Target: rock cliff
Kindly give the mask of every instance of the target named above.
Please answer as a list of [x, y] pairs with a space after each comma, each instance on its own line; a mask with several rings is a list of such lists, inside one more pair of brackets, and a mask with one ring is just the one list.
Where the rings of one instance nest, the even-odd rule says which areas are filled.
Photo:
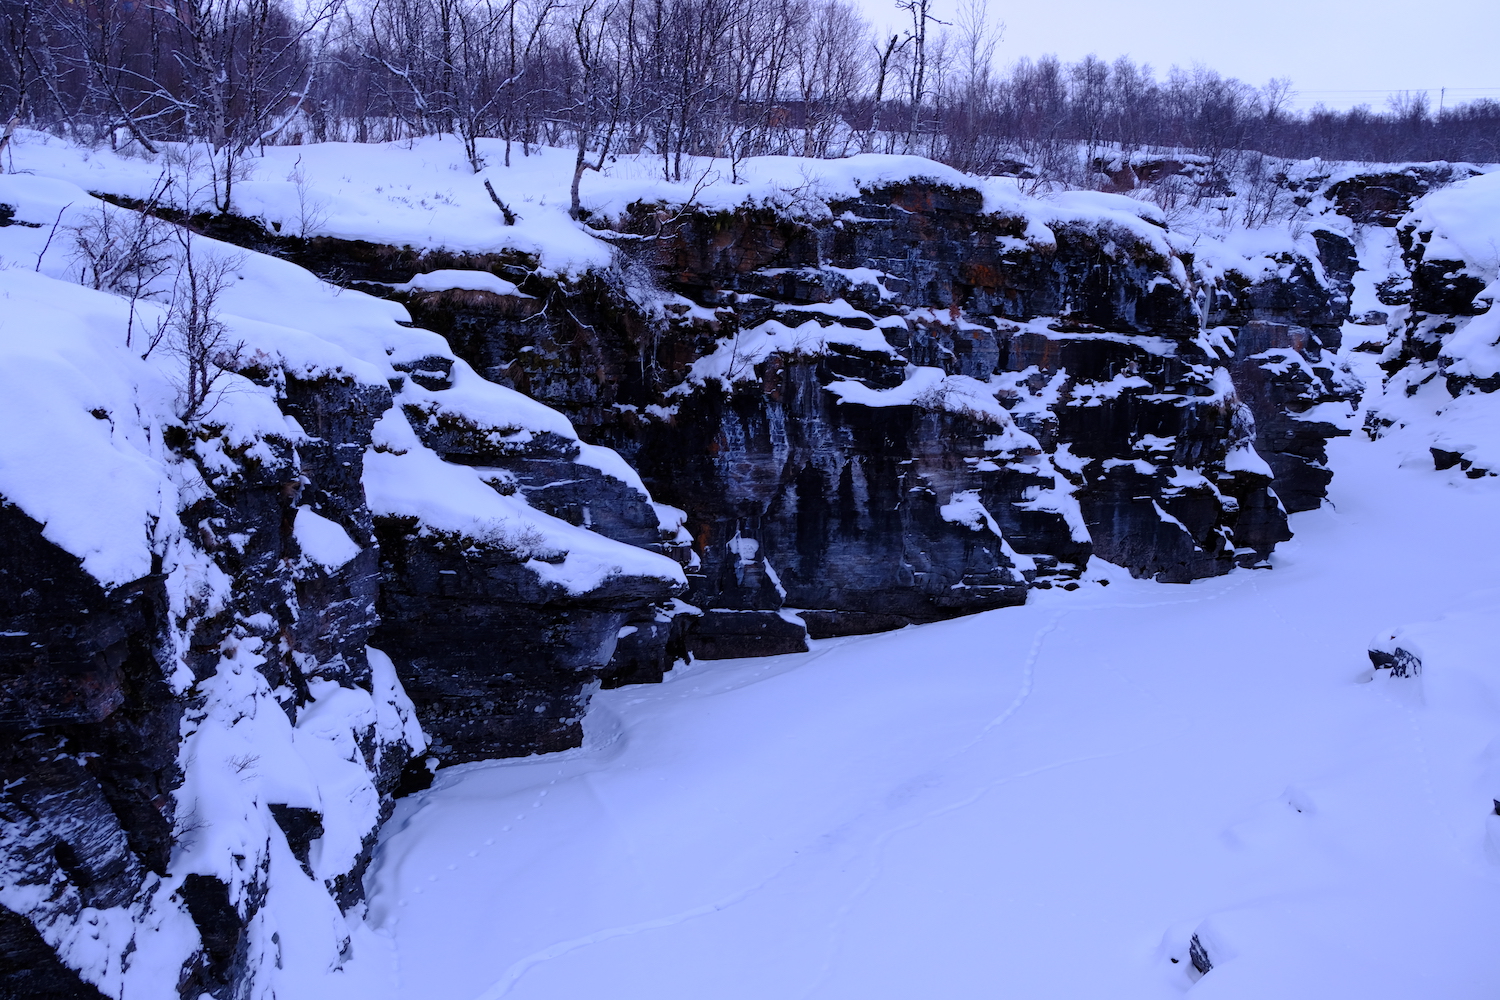
[[[1264, 565], [1295, 511], [1317, 506], [1329, 479], [1323, 449], [1357, 387], [1328, 357], [1347, 313], [1353, 249], [1331, 230], [1248, 257], [1196, 244], [1141, 201], [1083, 192], [1036, 202], [913, 174], [834, 195], [725, 209], [644, 199], [590, 219], [590, 237], [612, 247], [610, 266], [565, 273], [522, 251], [418, 250], [330, 236], [288, 237], [254, 219], [172, 215], [224, 253], [237, 244], [244, 291], [226, 293], [223, 321], [239, 340], [221, 408], [187, 417], [174, 410], [170, 365], [95, 336], [136, 321], [119, 297], [76, 287], [62, 270], [12, 280], [32, 328], [86, 313], [104, 317], [69, 343], [64, 375], [30, 365], [25, 330], [8, 330], [15, 377], [52, 399], [44, 413], [6, 410], [9, 422], [42, 421], [41, 449], [0, 456], [57, 482], [0, 476], [0, 722], [12, 736], [1, 762], [0, 996], [118, 996], [128, 983], [159, 995], [270, 996], [278, 978], [336, 967], [349, 943], [340, 914], [356, 907], [375, 832], [394, 795], [423, 785], [437, 765], [576, 747], [589, 694], [599, 686], [657, 680], [679, 660], [805, 650], [808, 638], [871, 632], [1024, 602], [1031, 588], [1082, 586], [1095, 556], [1168, 584]], [[6, 251], [46, 252], [44, 222], [89, 198], [6, 177]], [[130, 514], [130, 551], [114, 552], [87, 520], [108, 506]], [[80, 477], [84, 437], [114, 464]], [[106, 389], [68, 392], [79, 378]]]
[[[705, 613], [687, 627], [687, 646], [703, 658], [803, 649], [803, 626], [815, 637], [885, 629], [1023, 601], [1028, 587], [1073, 586], [1093, 553], [1162, 581], [1182, 582], [1262, 562], [1286, 534], [1285, 513], [1318, 505], [1328, 480], [1322, 442], [1346, 430], [1319, 406], [1346, 412], [1355, 387], [1322, 353], [1337, 346], [1354, 265], [1348, 239], [1328, 231], [1271, 261], [1195, 263], [1138, 201], [1098, 198], [1083, 205], [987, 209], [980, 192], [914, 180], [799, 209], [720, 212], [639, 202], [619, 217], [595, 222], [619, 250], [620, 267], [577, 283], [556, 282], [518, 258], [461, 261], [513, 281], [513, 293], [393, 289], [413, 267], [461, 263], [447, 257], [361, 267], [357, 286], [392, 294], [487, 378], [522, 390], [567, 414], [586, 435], [627, 457], [655, 496], [685, 511], [696, 558], [686, 599]], [[299, 259], [312, 267], [351, 267], [325, 243]]]
[[1383, 403], [1367, 415], [1366, 431], [1376, 437], [1409, 429], [1413, 461], [1431, 462], [1440, 470], [1456, 468], [1471, 478], [1500, 474], [1500, 456], [1492, 444], [1500, 427], [1500, 396], [1500, 312], [1493, 307], [1500, 292], [1500, 224], [1500, 174], [1470, 177], [1427, 196], [1402, 217], [1396, 229], [1402, 266], [1380, 285], [1381, 302], [1389, 308], [1388, 339], [1379, 362], [1389, 378]]

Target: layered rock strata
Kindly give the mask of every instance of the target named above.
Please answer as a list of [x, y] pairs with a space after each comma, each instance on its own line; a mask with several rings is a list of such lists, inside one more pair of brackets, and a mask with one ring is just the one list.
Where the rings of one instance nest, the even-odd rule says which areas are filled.
[[[524, 254], [424, 252], [330, 238], [290, 239], [236, 218], [195, 219], [198, 229], [400, 303], [410, 323], [351, 295], [351, 334], [301, 356], [282, 347], [247, 353], [237, 375], [268, 409], [254, 434], [208, 419], [149, 423], [167, 511], [152, 537], [149, 572], [107, 581], [46, 533], [44, 512], [11, 502], [1, 510], [0, 722], [11, 734], [0, 807], [9, 878], [0, 896], [0, 995], [71, 996], [122, 990], [141, 929], [175, 928], [174, 989], [186, 996], [268, 996], [277, 969], [307, 960], [277, 927], [304, 897], [336, 913], [356, 904], [375, 829], [395, 792], [420, 787], [438, 765], [576, 746], [593, 689], [656, 679], [689, 652], [703, 658], [797, 652], [813, 637], [872, 632], [1023, 602], [1030, 588], [1079, 586], [1094, 555], [1161, 582], [1184, 582], [1263, 563], [1287, 533], [1286, 512], [1316, 506], [1328, 481], [1322, 448], [1355, 387], [1325, 357], [1347, 312], [1350, 247], [1330, 232], [1253, 263], [1198, 253], [1141, 203], [1090, 194], [1040, 203], [917, 179], [872, 185], [854, 196], [724, 211], [639, 202], [594, 230], [617, 248], [615, 268], [559, 276]], [[213, 782], [235, 789], [231, 809], [211, 812]], [[346, 944], [329, 938], [320, 959], [336, 964]], [[4, 221], [52, 216], [23, 204]]]
[[[1134, 201], [1095, 200], [1090, 211], [1034, 204], [987, 210], [979, 191], [908, 181], [795, 212], [759, 208], [719, 213], [640, 203], [599, 233], [619, 248], [620, 268], [567, 283], [548, 278], [517, 256], [421, 259], [353, 244], [343, 273], [400, 299], [418, 324], [441, 332], [476, 370], [566, 412], [585, 435], [626, 455], [654, 495], [684, 510], [698, 559], [687, 600], [705, 611], [688, 628], [687, 643], [701, 657], [802, 649], [800, 624], [819, 637], [889, 628], [1022, 601], [1031, 586], [1072, 585], [1093, 553], [1161, 581], [1185, 581], [1261, 562], [1286, 534], [1285, 513], [1317, 505], [1329, 478], [1322, 442], [1347, 430], [1320, 408], [1346, 410], [1356, 386], [1323, 356], [1337, 345], [1354, 264], [1349, 241], [1329, 231], [1261, 266], [1202, 266]], [[514, 292], [405, 289], [411, 266], [482, 268], [515, 284]], [[331, 266], [337, 249], [328, 241], [291, 249], [309, 266]]]
[[[32, 270], [6, 273], [5, 418], [11, 428], [0, 468], [0, 725], [9, 737], [0, 765], [0, 997], [174, 996], [273, 997], [287, 976], [306, 981], [338, 969], [351, 949], [345, 914], [357, 912], [376, 833], [398, 791], [421, 786], [438, 764], [576, 745], [586, 694], [601, 683], [661, 675], [682, 587], [681, 513], [653, 503], [633, 471], [611, 451], [582, 443], [563, 416], [474, 374], [435, 334], [406, 327], [400, 307], [352, 293], [341, 297], [298, 267], [199, 240], [194, 254], [233, 267], [210, 319], [234, 348], [199, 360], [212, 375], [211, 392], [187, 409], [173, 339], [157, 355], [126, 346], [132, 322], [174, 334], [172, 315], [151, 299], [131, 302]], [[22, 200], [5, 221], [102, 211], [80, 191], [58, 207], [56, 185], [11, 181]], [[9, 252], [33, 250], [42, 226], [0, 229]]]

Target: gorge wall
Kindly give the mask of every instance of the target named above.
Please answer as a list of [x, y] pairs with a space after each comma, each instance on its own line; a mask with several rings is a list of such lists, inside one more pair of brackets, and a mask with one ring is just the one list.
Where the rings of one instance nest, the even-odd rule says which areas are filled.
[[[9, 732], [0, 805], [0, 997], [118, 996], [130, 988], [229, 998], [271, 996], [279, 978], [335, 969], [350, 945], [339, 915], [359, 906], [363, 868], [392, 796], [422, 787], [438, 765], [575, 747], [592, 690], [659, 679], [676, 661], [805, 650], [808, 638], [865, 633], [1021, 603], [1032, 588], [1084, 586], [1092, 556], [1169, 584], [1265, 565], [1293, 512], [1318, 506], [1329, 480], [1324, 444], [1346, 428], [1357, 385], [1331, 356], [1348, 311], [1354, 247], [1337, 224], [1250, 256], [1177, 234], [1145, 203], [1091, 193], [1004, 201], [983, 190], [915, 174], [796, 204], [720, 210], [642, 201], [590, 224], [614, 249], [612, 266], [567, 275], [519, 252], [424, 251], [326, 236], [290, 237], [251, 219], [195, 217], [198, 233], [243, 248], [244, 294], [226, 298], [226, 320], [246, 344], [221, 409], [185, 421], [171, 414], [171, 387], [135, 353], [83, 367], [84, 335], [59, 376], [16, 370], [56, 397], [40, 442], [63, 472], [86, 439], [106, 464], [53, 488], [11, 478], [0, 484], [0, 723]], [[110, 462], [154, 485], [132, 548], [107, 569], [66, 489], [112, 503]], [[4, 178], [6, 253], [37, 244], [65, 196]], [[60, 304], [46, 274], [14, 278], [34, 326], [85, 310], [125, 323], [125, 305], [100, 291]], [[335, 296], [306, 272], [353, 291]], [[93, 395], [63, 388], [86, 375]]]
[[[506, 261], [491, 265], [518, 285], [512, 296], [457, 289], [405, 292], [400, 298], [420, 325], [439, 331], [478, 372], [547, 402], [631, 461], [655, 496], [685, 511], [696, 557], [686, 600], [703, 610], [686, 629], [688, 647], [701, 658], [801, 650], [804, 624], [812, 637], [865, 632], [1021, 602], [1028, 587], [1073, 586], [1093, 554], [1164, 582], [1182, 582], [1262, 563], [1286, 533], [1285, 514], [1317, 506], [1328, 481], [1322, 442], [1342, 432], [1354, 386], [1323, 353], [1337, 345], [1355, 262], [1345, 237], [1320, 231], [1315, 256], [1288, 252], [1259, 270], [1198, 261], [1173, 245], [1140, 203], [1112, 198], [1069, 210], [986, 211], [980, 192], [912, 181], [829, 202], [814, 220], [770, 212], [710, 213], [637, 203], [608, 233], [624, 260], [617, 279], [568, 288]], [[363, 281], [394, 281], [401, 273], [369, 269]]]
[[1401, 433], [1409, 443], [1409, 460], [1420, 465], [1430, 460], [1437, 470], [1457, 469], [1470, 478], [1500, 475], [1500, 454], [1493, 445], [1500, 422], [1496, 393], [1500, 388], [1500, 311], [1494, 308], [1500, 293], [1500, 215], [1500, 177], [1465, 170], [1461, 182], [1431, 193], [1393, 223], [1400, 254], [1400, 267], [1378, 286], [1381, 304], [1388, 311], [1383, 337], [1368, 346], [1381, 351], [1380, 364], [1389, 377], [1384, 400], [1367, 414], [1365, 431], [1373, 437]]

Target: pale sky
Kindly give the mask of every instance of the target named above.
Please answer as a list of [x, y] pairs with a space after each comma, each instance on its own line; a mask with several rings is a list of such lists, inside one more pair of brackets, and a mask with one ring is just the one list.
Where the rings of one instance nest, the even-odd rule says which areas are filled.
[[[1186, 67], [1200, 61], [1224, 74], [1262, 85], [1271, 77], [1290, 77], [1298, 94], [1295, 106], [1304, 109], [1319, 100], [1333, 108], [1368, 103], [1381, 110], [1393, 90], [1428, 90], [1435, 108], [1442, 88], [1448, 88], [1447, 102], [1478, 97], [1500, 98], [1500, 0], [1439, 0], [1427, 3], [1387, 0], [1268, 0], [1225, 2], [1210, 0], [1155, 0], [1145, 3], [1116, 0], [1042, 0], [1023, 3], [989, 0], [991, 15], [1007, 25], [996, 61], [1005, 66], [1022, 57], [1053, 53], [1069, 61], [1093, 52], [1111, 60], [1122, 54], [1152, 65], [1161, 77], [1173, 63]], [[872, 21], [896, 25], [900, 16], [892, 0], [854, 0]], [[958, 0], [936, 0], [938, 15], [950, 21]]]

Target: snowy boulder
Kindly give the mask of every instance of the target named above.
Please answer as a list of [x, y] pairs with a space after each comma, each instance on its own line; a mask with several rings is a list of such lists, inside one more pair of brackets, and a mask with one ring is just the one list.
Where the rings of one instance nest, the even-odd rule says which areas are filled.
[[1367, 653], [1375, 670], [1387, 670], [1391, 678], [1419, 677], [1422, 672], [1422, 661], [1419, 650], [1406, 647], [1414, 645], [1408, 640], [1403, 642], [1401, 629], [1394, 632], [1383, 634], [1372, 641]]

